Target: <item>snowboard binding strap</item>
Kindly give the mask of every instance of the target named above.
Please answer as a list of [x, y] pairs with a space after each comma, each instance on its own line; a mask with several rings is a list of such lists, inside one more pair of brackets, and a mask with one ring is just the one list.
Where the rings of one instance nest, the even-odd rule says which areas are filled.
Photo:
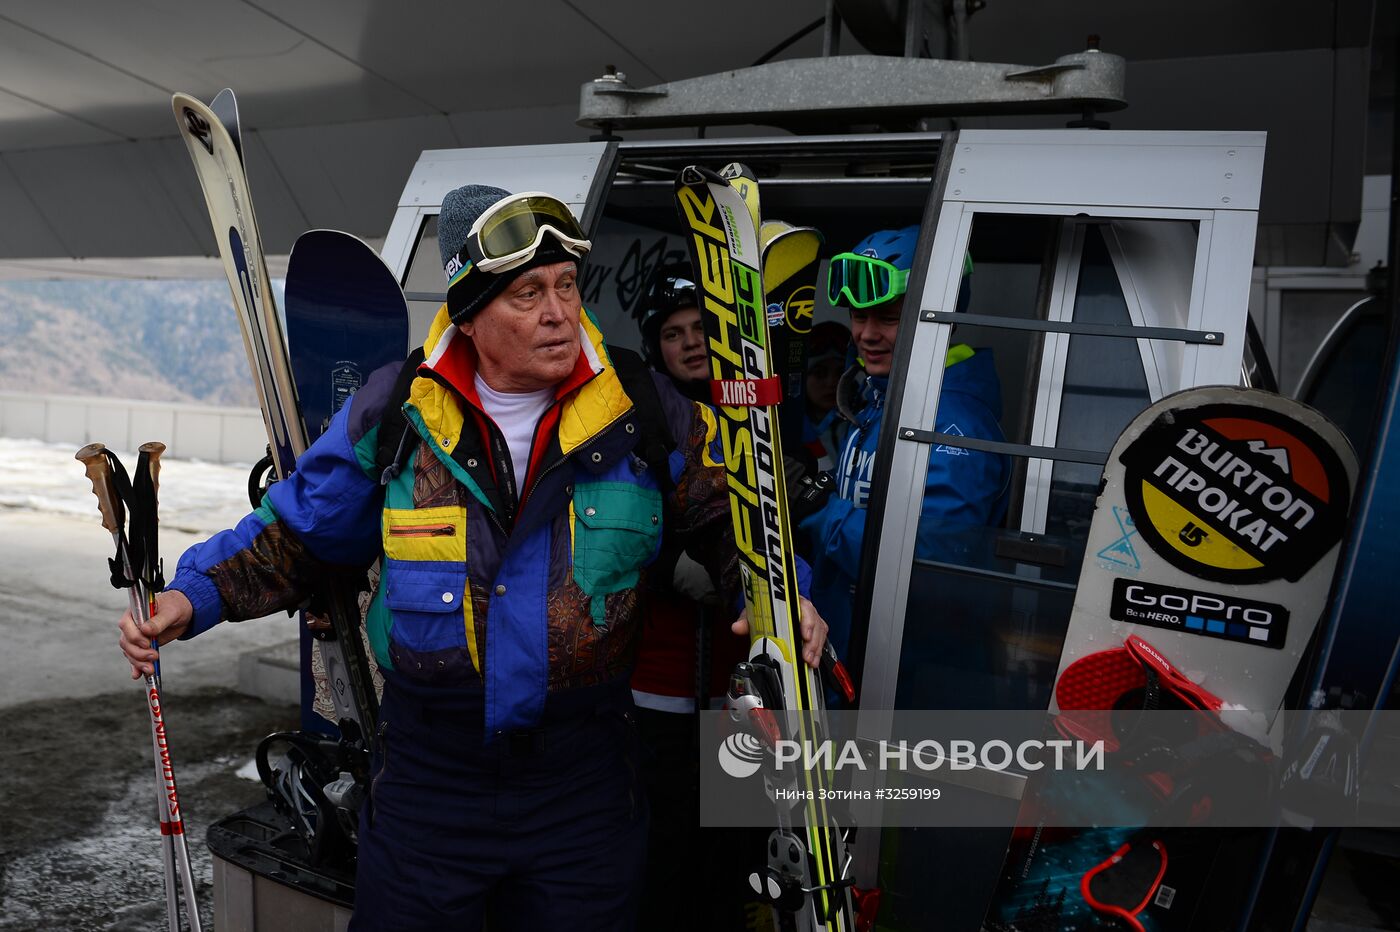
[[1089, 870], [1082, 878], [1080, 888], [1085, 900], [1097, 911], [1117, 917], [1136, 932], [1144, 932], [1144, 927], [1137, 917], [1147, 906], [1159, 888], [1168, 864], [1167, 851], [1162, 841], [1153, 839], [1149, 844], [1131, 843], [1125, 844], [1106, 860]]

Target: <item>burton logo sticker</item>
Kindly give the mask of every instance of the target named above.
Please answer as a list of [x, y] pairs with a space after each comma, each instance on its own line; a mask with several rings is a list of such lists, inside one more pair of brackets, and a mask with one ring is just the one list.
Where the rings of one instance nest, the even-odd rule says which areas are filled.
[[1296, 582], [1341, 539], [1351, 492], [1347, 475], [1335, 451], [1311, 430], [1279, 412], [1252, 406], [1222, 403], [1169, 412], [1156, 420], [1119, 457], [1125, 468], [1124, 495], [1134, 525], [1152, 550], [1172, 565], [1196, 577], [1222, 583], [1254, 583], [1283, 578]]

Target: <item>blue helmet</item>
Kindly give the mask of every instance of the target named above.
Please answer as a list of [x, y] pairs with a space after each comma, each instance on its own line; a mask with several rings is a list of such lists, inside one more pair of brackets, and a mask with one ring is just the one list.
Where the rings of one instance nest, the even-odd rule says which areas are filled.
[[[860, 309], [895, 300], [906, 293], [918, 242], [920, 227], [913, 225], [901, 229], [878, 231], [867, 236], [849, 252], [833, 256], [828, 267], [828, 299], [832, 305]], [[958, 311], [966, 311], [970, 301], [970, 275], [974, 269], [970, 252], [963, 255], [962, 280], [958, 301]]]
[[828, 299], [833, 306], [861, 309], [895, 300], [905, 294], [918, 240], [919, 227], [915, 225], [901, 229], [879, 231], [868, 236], [851, 251], [833, 256], [828, 267]]
[[850, 251], [856, 254], [873, 257], [889, 263], [897, 269], [906, 271], [912, 268], [920, 229], [919, 225], [912, 225], [902, 229], [877, 231], [867, 236]]

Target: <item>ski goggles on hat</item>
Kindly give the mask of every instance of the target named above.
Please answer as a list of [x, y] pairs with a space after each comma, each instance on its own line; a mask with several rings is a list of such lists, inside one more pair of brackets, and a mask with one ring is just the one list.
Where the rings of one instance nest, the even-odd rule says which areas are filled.
[[683, 308], [697, 306], [696, 287], [694, 282], [684, 277], [667, 277], [658, 280], [654, 292], [649, 298], [649, 313], [661, 313], [668, 314]]
[[591, 250], [591, 244], [567, 205], [550, 195], [540, 192], [525, 192], [501, 200], [489, 208], [473, 223], [462, 251], [472, 266], [483, 272], [497, 273], [511, 270], [529, 261], [540, 246], [546, 233], [553, 235], [566, 251], [578, 258], [583, 258]]
[[897, 269], [893, 264], [878, 258], [851, 253], [841, 253], [831, 259], [828, 272], [828, 298], [831, 305], [862, 309], [887, 301], [904, 294], [908, 287], [909, 269]]

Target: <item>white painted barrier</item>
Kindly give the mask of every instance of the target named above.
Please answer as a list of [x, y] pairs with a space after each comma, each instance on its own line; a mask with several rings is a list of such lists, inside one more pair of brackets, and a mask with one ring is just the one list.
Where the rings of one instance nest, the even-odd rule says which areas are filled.
[[80, 444], [99, 441], [116, 450], [133, 451], [143, 442], [157, 440], [166, 443], [170, 457], [222, 463], [253, 463], [265, 453], [266, 435], [260, 411], [256, 408], [224, 407], [50, 394], [46, 395], [8, 391], [0, 393], [0, 437]]

